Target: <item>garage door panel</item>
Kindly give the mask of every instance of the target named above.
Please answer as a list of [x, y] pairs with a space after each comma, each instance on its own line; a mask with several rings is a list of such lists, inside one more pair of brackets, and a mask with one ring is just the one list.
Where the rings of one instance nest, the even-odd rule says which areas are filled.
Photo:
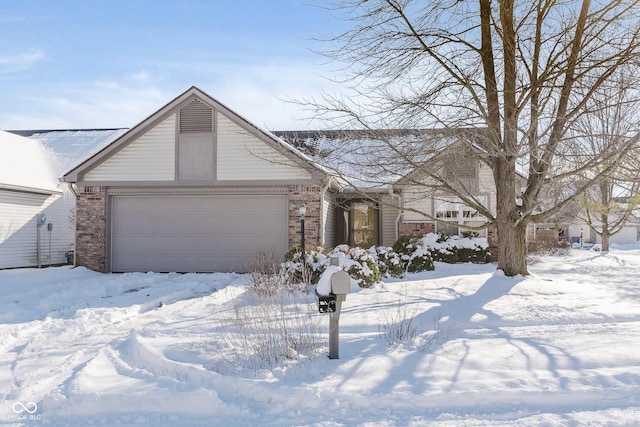
[[111, 271], [170, 271], [197, 272], [220, 271], [245, 271], [261, 249], [283, 254], [287, 249], [288, 218], [287, 199], [285, 195], [203, 195], [199, 196], [111, 196]]

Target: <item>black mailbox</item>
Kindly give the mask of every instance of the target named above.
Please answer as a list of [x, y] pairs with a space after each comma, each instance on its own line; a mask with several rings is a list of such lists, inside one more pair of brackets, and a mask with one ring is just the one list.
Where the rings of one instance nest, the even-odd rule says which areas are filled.
[[330, 294], [328, 295], [318, 295], [318, 305], [320, 313], [331, 313], [336, 311], [336, 294]]

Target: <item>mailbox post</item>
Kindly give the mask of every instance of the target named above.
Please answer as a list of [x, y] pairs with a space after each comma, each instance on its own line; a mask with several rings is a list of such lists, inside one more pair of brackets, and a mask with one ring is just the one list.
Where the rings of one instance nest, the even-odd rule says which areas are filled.
[[[339, 359], [339, 322], [342, 304], [346, 299], [346, 294], [350, 293], [351, 279], [348, 273], [334, 267], [326, 270], [320, 280], [323, 285], [322, 293], [318, 293], [318, 289], [315, 290], [318, 296], [319, 311], [323, 313], [329, 313], [330, 317], [329, 324], [329, 359]], [[330, 267], [338, 265], [338, 258], [332, 258]], [[330, 292], [327, 292], [326, 281], [330, 281]]]
[[330, 313], [330, 319], [329, 328], [330, 332], [329, 341], [329, 359], [339, 359], [339, 321], [342, 303], [346, 298], [346, 294], [350, 292], [350, 278], [349, 274], [342, 270], [332, 274], [331, 281], [332, 293], [336, 294], [336, 310]]

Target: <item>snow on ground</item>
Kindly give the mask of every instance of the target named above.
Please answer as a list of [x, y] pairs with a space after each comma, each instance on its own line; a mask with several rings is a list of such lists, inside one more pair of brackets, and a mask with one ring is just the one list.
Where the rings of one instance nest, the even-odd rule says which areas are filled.
[[[247, 276], [232, 274], [100, 274], [81, 268], [0, 270], [0, 425], [291, 426], [506, 426], [523, 425], [572, 426], [640, 426], [640, 278], [640, 249], [618, 248], [608, 253], [574, 250], [569, 256], [543, 257], [530, 267], [530, 277], [506, 278], [491, 265], [437, 265], [436, 271], [388, 281], [347, 296], [340, 319], [340, 359], [328, 360], [328, 315], [317, 313], [314, 298], [292, 294], [269, 305], [248, 290]], [[319, 338], [321, 346], [285, 350], [289, 357], [264, 365], [269, 353], [247, 353], [277, 332], [280, 318], [297, 319], [288, 330], [309, 325], [308, 335]], [[396, 324], [415, 334], [414, 340], [390, 343]]]

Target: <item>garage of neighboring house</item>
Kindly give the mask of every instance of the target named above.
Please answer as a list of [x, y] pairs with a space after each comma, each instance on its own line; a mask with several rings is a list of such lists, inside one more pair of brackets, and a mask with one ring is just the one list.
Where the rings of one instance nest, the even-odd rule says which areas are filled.
[[192, 87], [98, 153], [65, 175], [63, 180], [73, 183], [77, 196], [77, 263], [99, 271], [125, 272], [132, 271], [185, 272], [246, 271], [262, 252], [280, 257], [292, 246], [300, 242], [299, 206], [303, 203], [307, 206], [305, 234], [308, 244], [326, 245], [335, 233], [330, 216], [334, 181], [321, 167], [275, 136], [256, 127], [197, 88]]

